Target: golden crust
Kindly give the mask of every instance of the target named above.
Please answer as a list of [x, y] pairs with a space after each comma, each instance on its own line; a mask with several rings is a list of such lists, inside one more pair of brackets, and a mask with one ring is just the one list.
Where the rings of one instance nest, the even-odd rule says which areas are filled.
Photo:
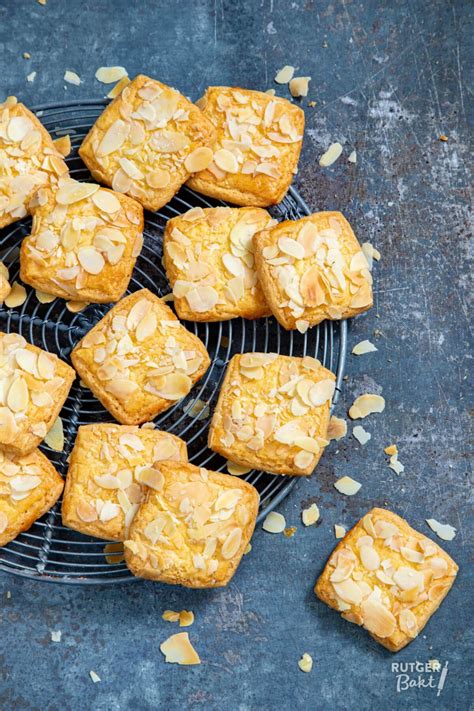
[[[193, 175], [188, 181], [188, 186], [201, 193], [239, 205], [248, 205], [264, 207], [280, 202], [286, 194], [296, 170], [301, 149], [304, 127], [304, 112], [299, 107], [284, 99], [261, 92], [229, 87], [209, 87], [203, 97], [197, 102], [204, 113], [216, 126], [216, 140], [213, 146], [215, 158], [208, 168]], [[228, 166], [229, 170], [222, 169]]]
[[342, 612], [342, 617], [351, 622], [364, 626], [375, 640], [391, 651], [396, 652], [404, 647], [418, 635], [449, 591], [454, 582], [458, 567], [446, 552], [430, 539], [412, 528], [404, 519], [385, 509], [374, 508], [353, 527], [336, 547], [314, 589], [317, 596], [329, 606]]
[[[0, 546], [4, 546], [22, 532], [28, 530], [34, 522], [46, 513], [56, 502], [60, 497], [64, 484], [63, 480], [46, 456], [36, 449], [25, 455], [17, 456], [0, 451]], [[12, 494], [18, 496], [26, 496], [18, 499], [12, 498]]]
[[93, 424], [80, 427], [71, 456], [62, 506], [62, 524], [82, 533], [109, 540], [123, 541], [131, 521], [145, 495], [147, 477], [158, 476], [154, 468], [164, 459], [187, 461], [186, 443], [174, 435], [154, 429], [112, 424]]
[[123, 424], [140, 424], [151, 420], [186, 395], [206, 371], [210, 363], [209, 355], [200, 339], [182, 326], [172, 311], [156, 296], [146, 289], [142, 289], [121, 300], [76, 346], [70, 356], [73, 364], [82, 379], [113, 417]]
[[[196, 149], [208, 146], [214, 140], [214, 126], [199, 109], [176, 90], [158, 81], [139, 74], [105, 109], [87, 135], [79, 150], [80, 155], [96, 180], [135, 198], [147, 209], [158, 210], [170, 200], [192, 173], [185, 167], [186, 160]], [[107, 145], [102, 142], [107, 133]]]
[[168, 278], [174, 291], [174, 305], [180, 318], [195, 321], [220, 321], [238, 317], [253, 319], [271, 315], [257, 280], [253, 255], [253, 234], [274, 222], [265, 210], [258, 208], [217, 208], [195, 208], [168, 221], [164, 236], [164, 263]]
[[246, 353], [232, 357], [227, 369], [209, 430], [208, 445], [211, 449], [237, 464], [275, 473], [295, 476], [310, 475], [316, 466], [328, 441], [326, 439], [331, 399], [335, 388], [335, 376], [312, 357], [299, 358], [272, 354]]
[[34, 214], [32, 232], [23, 242], [20, 254], [21, 276], [22, 281], [38, 289], [66, 299], [97, 303], [117, 301], [127, 289], [137, 257], [141, 250], [143, 239], [143, 209], [139, 203], [128, 197], [92, 184], [80, 183], [69, 178], [59, 180], [59, 190], [44, 190]]
[[8, 334], [0, 333], [0, 353], [2, 360], [0, 367], [0, 389], [2, 396], [0, 407], [0, 447], [14, 454], [26, 454], [38, 446], [54, 423], [67, 397], [75, 376], [74, 370], [56, 356], [28, 343], [21, 335], [12, 333]]
[[159, 581], [194, 588], [208, 588], [226, 586], [235, 572], [254, 530], [259, 502], [259, 495], [255, 488], [247, 482], [231, 476], [211, 471], [188, 464], [164, 462], [158, 467], [162, 475], [160, 486], [148, 492], [146, 501], [140, 507], [131, 525], [129, 539], [124, 542], [125, 562], [134, 575]]
[[58, 177], [68, 173], [67, 166], [49, 134], [35, 115], [13, 97], [9, 97], [0, 107], [0, 229], [26, 216], [30, 211], [30, 202], [40, 186], [53, 186], [57, 183]]
[[373, 305], [372, 279], [365, 256], [348, 222], [340, 212], [319, 212], [296, 221], [285, 221], [269, 230], [265, 230], [255, 235], [254, 242], [255, 259], [258, 276], [267, 301], [275, 317], [285, 329], [297, 329], [303, 333], [311, 326], [318, 324], [325, 319], [346, 319], [365, 311]]

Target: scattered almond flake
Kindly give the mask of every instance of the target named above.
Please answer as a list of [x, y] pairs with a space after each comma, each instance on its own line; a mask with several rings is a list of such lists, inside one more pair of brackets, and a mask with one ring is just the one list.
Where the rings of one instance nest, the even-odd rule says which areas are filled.
[[179, 614], [181, 613], [171, 610], [166, 609], [162, 614], [162, 618], [164, 621], [173, 622], [178, 622], [179, 620]]
[[313, 108], [317, 105], [316, 101], [312, 100], [308, 102], [308, 107]]
[[346, 534], [346, 528], [343, 526], [336, 524], [335, 523], [334, 528], [335, 538], [338, 539], [344, 538]]
[[67, 70], [64, 75], [64, 80], [68, 83], [78, 86], [81, 84], [81, 80], [77, 73], [73, 72], [74, 71]]
[[186, 627], [191, 626], [194, 622], [194, 613], [191, 611], [185, 610], [181, 610], [179, 613], [179, 626], [182, 627]]
[[129, 76], [125, 76], [108, 92], [107, 97], [113, 99], [117, 97], [122, 91], [130, 82]]
[[435, 532], [437, 536], [443, 540], [448, 541], [453, 540], [456, 534], [457, 529], [448, 524], [443, 524], [434, 519], [425, 519], [431, 529]]
[[173, 302], [174, 300], [174, 295], [172, 292], [160, 298], [163, 303]]
[[353, 419], [362, 419], [373, 413], [382, 413], [385, 407], [385, 401], [382, 396], [375, 394], [368, 393], [358, 396], [349, 410], [349, 416]]
[[64, 438], [63, 423], [61, 418], [57, 417], [48, 433], [45, 435], [44, 441], [49, 447], [55, 451], [61, 452], [64, 448]]
[[295, 98], [301, 97], [305, 97], [308, 95], [309, 83], [311, 81], [311, 77], [296, 77], [291, 79], [289, 83], [289, 87], [291, 95]]
[[128, 76], [128, 74], [125, 68], [120, 66], [111, 66], [109, 67], [103, 66], [99, 67], [95, 74], [95, 78], [99, 81], [103, 83], [108, 84], [117, 82], [121, 79]]
[[443, 142], [447, 142], [448, 141], [448, 137], [444, 134], [442, 134], [439, 136], [439, 140]]
[[23, 55], [22, 55], [24, 59], [29, 60], [31, 58], [31, 54], [28, 52], [23, 52]]
[[71, 140], [69, 134], [64, 135], [58, 138], [53, 141], [55, 147], [63, 157], [67, 157], [71, 151]]
[[25, 287], [14, 280], [11, 290], [4, 302], [8, 308], [13, 308], [22, 305], [25, 301], [27, 296]]
[[28, 74], [26, 78], [29, 83], [33, 83], [34, 82], [37, 75], [37, 73], [36, 71], [32, 71], [32, 72]]
[[228, 460], [226, 463], [226, 467], [229, 474], [236, 476], [241, 476], [248, 473], [253, 470], [249, 467], [238, 464]]
[[265, 93], [271, 95], [271, 96], [275, 96], [276, 92], [275, 93], [275, 89], [271, 88], [265, 91]]
[[86, 302], [76, 301], [70, 300], [72, 301], [66, 301], [66, 309], [72, 313], [77, 313], [83, 310], [88, 306], [90, 305], [90, 302]]
[[52, 303], [57, 298], [56, 296], [39, 290], [35, 290], [35, 294], [38, 301], [42, 304]]
[[362, 244], [362, 251], [366, 258], [370, 272], [373, 267], [373, 260], [379, 261], [381, 257], [380, 252], [375, 248], [373, 246], [370, 242], [366, 242]]
[[109, 543], [104, 546], [104, 554], [106, 562], [111, 565], [118, 564], [124, 561], [124, 552], [123, 545], [120, 541], [115, 543]]
[[244, 555], [247, 555], [252, 549], [252, 545], [249, 543], [246, 547], [244, 551]]
[[194, 418], [198, 420], [203, 420], [208, 418], [210, 413], [210, 409], [208, 404], [198, 398], [193, 404], [186, 414], [190, 417]]
[[361, 484], [348, 476], [344, 476], [336, 481], [333, 486], [342, 494], [349, 496], [355, 495], [361, 488]]
[[334, 162], [338, 160], [342, 152], [342, 145], [338, 142], [334, 142], [336, 143], [331, 144], [325, 153], [321, 157], [318, 164], [322, 167], [327, 167], [331, 166]]
[[313, 660], [310, 654], [308, 653], [304, 653], [301, 658], [298, 662], [298, 665], [301, 671], [308, 673], [311, 672], [313, 665]]
[[95, 671], [91, 670], [89, 673], [91, 679], [94, 684], [100, 682], [101, 682], [101, 678], [99, 676]]
[[314, 503], [307, 508], [302, 510], [302, 521], [305, 526], [309, 526], [315, 524], [319, 520], [320, 516], [320, 512], [318, 506]]
[[352, 433], [354, 437], [361, 445], [365, 445], [371, 438], [371, 434], [367, 431], [361, 426], [357, 424], [353, 429]]
[[286, 527], [283, 532], [285, 536], [285, 537], [290, 538], [294, 536], [297, 530], [298, 529], [294, 526], [290, 527]]
[[58, 631], [51, 631], [51, 641], [54, 642], [59, 642], [61, 641], [62, 633], [59, 629]]
[[431, 671], [436, 672], [440, 671], [441, 669], [441, 663], [436, 659], [432, 659], [428, 661], [428, 665]]
[[281, 84], [288, 84], [294, 75], [295, 68], [290, 65], [286, 65], [278, 71], [274, 79], [275, 82]]
[[357, 161], [357, 155], [356, 150], [353, 150], [350, 154], [348, 158], [348, 162], [355, 164]]
[[388, 455], [392, 456], [393, 455], [397, 455], [398, 453], [398, 449], [396, 444], [394, 444], [387, 446], [384, 450], [384, 452]]
[[404, 470], [404, 466], [398, 459], [398, 453], [394, 454], [390, 457], [389, 466], [396, 474], [401, 474]]
[[146, 422], [141, 425], [141, 429], [155, 429], [155, 423], [152, 421], [148, 421], [150, 422]]
[[160, 650], [165, 656], [165, 661], [168, 663], [174, 663], [182, 665], [193, 665], [201, 663], [199, 656], [190, 641], [188, 633], [183, 632], [172, 635], [160, 645]]
[[327, 432], [327, 440], [339, 440], [346, 436], [347, 432], [347, 422], [342, 418], [337, 417], [333, 415], [330, 419]]
[[352, 354], [359, 356], [372, 352], [374, 352], [378, 350], [376, 346], [368, 340], [363, 340], [355, 345], [352, 350]]
[[286, 522], [285, 517], [281, 514], [277, 512], [271, 511], [266, 517], [262, 525], [263, 530], [268, 532], [277, 534], [283, 532], [286, 527]]
[[37, 0], [37, 1], [40, 5], [45, 6], [46, 4], [46, 0]]
[[7, 599], [11, 599], [12, 596], [11, 591], [7, 591], [6, 593], [6, 597]]

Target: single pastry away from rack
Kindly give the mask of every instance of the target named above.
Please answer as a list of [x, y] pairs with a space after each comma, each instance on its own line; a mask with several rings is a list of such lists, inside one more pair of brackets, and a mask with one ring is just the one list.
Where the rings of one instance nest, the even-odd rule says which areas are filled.
[[176, 90], [154, 79], [139, 75], [125, 87], [119, 95], [102, 113], [82, 143], [79, 152], [95, 179], [135, 198], [147, 209], [157, 210], [169, 201], [191, 174], [207, 166], [212, 159], [212, 151], [207, 147], [213, 140], [215, 131], [212, 123], [199, 109]]
[[208, 444], [211, 449], [237, 464], [278, 474], [295, 475], [310, 475], [319, 461], [324, 448], [329, 443], [326, 439], [331, 401], [335, 388], [335, 376], [312, 357], [291, 357], [269, 353], [246, 353], [233, 356], [228, 366], [210, 426]]
[[82, 380], [116, 420], [123, 424], [139, 424], [149, 421], [187, 395], [193, 386], [207, 370], [210, 360], [205, 347], [198, 337], [188, 331], [178, 320], [169, 307], [147, 289], [142, 289], [128, 296], [115, 305], [77, 345], [72, 352], [71, 359]]
[[0, 450], [0, 546], [4, 546], [22, 532], [29, 529], [33, 523], [48, 511], [56, 502], [59, 498], [63, 489], [64, 481], [46, 456], [36, 449], [25, 455], [12, 455]]
[[239, 205], [250, 205], [264, 207], [280, 202], [286, 194], [296, 170], [301, 149], [304, 127], [304, 113], [301, 108], [284, 99], [261, 92], [238, 88], [220, 87], [209, 87], [197, 104], [217, 128], [217, 137], [214, 143], [212, 161], [205, 169], [189, 178], [188, 185], [195, 191]]
[[171, 434], [154, 429], [112, 424], [92, 424], [79, 427], [77, 436], [70, 460], [62, 506], [62, 518], [65, 526], [86, 534], [110, 540], [123, 541], [133, 518], [144, 497], [146, 487], [155, 488], [161, 481], [161, 474], [156, 468], [163, 459], [187, 461], [187, 450], [185, 442]]
[[374, 508], [356, 524], [336, 547], [315, 587], [315, 594], [329, 606], [339, 611], [345, 620], [364, 627], [375, 640], [391, 651], [399, 651], [416, 637], [439, 606], [453, 584], [459, 568], [448, 554], [430, 539], [412, 528], [404, 519], [385, 509]]
[[261, 231], [254, 238], [255, 257], [258, 276], [267, 301], [275, 317], [285, 329], [297, 329], [302, 332], [326, 319], [346, 319], [369, 309], [373, 303], [371, 274], [365, 257], [350, 225], [340, 212], [319, 212], [296, 221], [285, 221], [272, 228]]
[[238, 317], [253, 319], [271, 314], [257, 280], [257, 275], [254, 267], [253, 244], [253, 234], [276, 223], [265, 210], [258, 208], [202, 208], [198, 207], [168, 221], [164, 236], [164, 264], [174, 295], [174, 304], [179, 318], [197, 321], [220, 321]]
[[132, 523], [129, 536], [124, 545], [126, 564], [134, 575], [159, 581], [194, 588], [208, 588], [226, 586], [235, 572], [254, 530], [259, 502], [259, 494], [252, 485], [235, 477], [201, 468], [191, 464], [167, 461], [159, 464], [161, 478], [154, 488], [149, 490]]
[[135, 263], [143, 242], [143, 209], [139, 203], [128, 197], [91, 183], [81, 183], [68, 177], [60, 179], [58, 190], [43, 190], [38, 199], [39, 204], [34, 211], [32, 233], [23, 241], [20, 256], [20, 277], [26, 283], [42, 291], [71, 300], [99, 303], [117, 301], [127, 289]]
[[51, 137], [37, 117], [22, 104], [17, 102], [16, 97], [10, 95], [0, 107], [0, 229], [26, 216], [30, 209], [30, 202], [38, 189], [42, 186], [54, 186], [61, 175], [67, 174], [68, 168], [61, 155], [56, 148]]
[[18, 455], [27, 453], [37, 447], [53, 425], [67, 397], [75, 376], [74, 370], [54, 354], [45, 351], [28, 343], [23, 336], [15, 333], [0, 333], [0, 447]]

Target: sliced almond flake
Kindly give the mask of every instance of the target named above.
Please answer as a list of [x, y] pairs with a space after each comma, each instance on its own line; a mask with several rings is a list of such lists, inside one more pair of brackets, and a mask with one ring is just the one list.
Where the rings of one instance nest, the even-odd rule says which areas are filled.
[[179, 626], [182, 627], [186, 627], [191, 626], [194, 622], [194, 613], [191, 611], [185, 610], [181, 610], [179, 613]]
[[100, 682], [101, 682], [101, 678], [99, 676], [95, 671], [91, 670], [89, 673], [91, 679], [94, 684]]
[[108, 92], [107, 97], [113, 99], [117, 97], [122, 91], [130, 82], [129, 76], [125, 76]]
[[448, 524], [443, 524], [439, 522], [435, 519], [431, 518], [432, 519], [425, 519], [431, 529], [435, 532], [437, 536], [443, 540], [448, 541], [453, 540], [456, 534], [457, 529]]
[[334, 530], [335, 538], [338, 539], [343, 539], [347, 532], [345, 527], [337, 524], [334, 525]]
[[307, 508], [302, 510], [302, 521], [305, 526], [309, 526], [315, 524], [319, 520], [320, 516], [320, 512], [318, 506], [314, 503]]
[[371, 434], [367, 431], [361, 426], [357, 425], [353, 429], [352, 433], [355, 438], [361, 445], [365, 445], [371, 438]]
[[67, 157], [71, 151], [71, 141], [69, 135], [66, 135], [54, 140], [54, 146], [63, 157]]
[[236, 476], [241, 476], [246, 474], [253, 470], [252, 468], [238, 464], [228, 460], [226, 463], [226, 467], [229, 474]]
[[88, 273], [92, 275], [97, 275], [102, 271], [105, 265], [105, 260], [101, 253], [93, 247], [83, 247], [77, 251], [77, 257], [83, 269]]
[[398, 449], [396, 444], [392, 444], [392, 445], [387, 446], [384, 450], [385, 453], [390, 456], [397, 455], [398, 453]]
[[123, 400], [127, 398], [131, 395], [136, 391], [138, 387], [137, 383], [128, 379], [122, 378], [118, 378], [110, 382], [105, 385], [105, 389], [110, 393], [119, 399]]
[[377, 351], [377, 347], [369, 340], [363, 340], [355, 345], [352, 350], [353, 354], [358, 356]]
[[302, 319], [297, 319], [295, 323], [296, 327], [296, 328], [301, 334], [305, 334], [310, 326], [309, 321]]
[[193, 404], [186, 414], [190, 417], [194, 418], [200, 421], [204, 420], [208, 418], [210, 413], [210, 409], [208, 404], [198, 398]]
[[333, 486], [342, 494], [349, 496], [355, 495], [361, 488], [361, 484], [348, 476], [344, 476], [336, 481]]
[[[185, 296], [191, 310], [197, 313], [203, 313], [207, 311], [212, 310], [219, 300], [219, 296], [216, 290], [211, 286], [206, 285], [193, 288], [186, 292]], [[176, 282], [175, 284], [175, 290], [176, 288]]]
[[118, 198], [111, 192], [104, 189], [100, 189], [92, 195], [92, 201], [102, 212], [106, 212], [108, 214], [113, 214], [118, 212], [121, 208], [121, 204]]
[[271, 88], [266, 90], [265, 89], [265, 93], [271, 95], [271, 96], [275, 96], [276, 92], [275, 93], [275, 89]]
[[395, 617], [375, 596], [373, 592], [368, 599], [362, 602], [361, 607], [361, 614], [363, 618], [364, 627], [370, 632], [381, 638], [389, 637], [395, 630], [397, 626]]
[[322, 167], [327, 167], [331, 166], [334, 162], [338, 160], [342, 152], [342, 145], [338, 142], [334, 142], [336, 143], [331, 144], [325, 153], [321, 157], [318, 164]]
[[64, 80], [68, 83], [78, 86], [83, 82], [81, 80], [77, 73], [74, 72], [69, 70], [66, 70], [64, 76]]
[[310, 400], [313, 406], [315, 407], [324, 405], [327, 401], [331, 401], [335, 390], [335, 380], [325, 379], [316, 383], [311, 389], [309, 393]]
[[29, 83], [33, 83], [34, 82], [37, 75], [37, 71], [33, 71], [27, 75], [26, 78]]
[[8, 519], [6, 515], [3, 511], [0, 511], [0, 534], [2, 534], [6, 529], [8, 525]]
[[61, 642], [62, 634], [63, 633], [59, 630], [52, 630], [51, 633], [51, 641], [57, 643]]
[[242, 529], [238, 527], [234, 527], [230, 532], [224, 542], [221, 549], [221, 554], [224, 559], [229, 560], [233, 558], [237, 553], [241, 543], [242, 539]]
[[348, 162], [355, 164], [357, 161], [357, 155], [356, 150], [353, 150], [350, 154], [348, 158]]
[[308, 77], [295, 77], [290, 80], [289, 85], [290, 92], [293, 97], [305, 97], [308, 95], [309, 83], [311, 81], [311, 77], [307, 76]]
[[72, 313], [77, 313], [82, 311], [90, 305], [90, 302], [74, 301], [66, 301], [66, 309]]
[[359, 419], [364, 418], [373, 413], [382, 413], [385, 407], [385, 400], [381, 395], [367, 393], [356, 398], [353, 404], [349, 410], [349, 416], [353, 419]]
[[403, 464], [398, 460], [398, 454], [395, 454], [390, 457], [389, 466], [397, 475], [402, 474], [405, 468]]
[[252, 548], [252, 546], [249, 542], [246, 547], [243, 554], [246, 555], [251, 552]]
[[313, 660], [310, 654], [308, 653], [304, 653], [301, 658], [298, 662], [298, 666], [300, 670], [306, 673], [307, 673], [311, 672], [313, 665]]
[[95, 74], [95, 78], [99, 81], [106, 84], [113, 83], [118, 81], [128, 75], [126, 69], [120, 66], [102, 66], [98, 68]]
[[234, 174], [238, 172], [238, 163], [236, 158], [232, 152], [226, 149], [219, 149], [213, 154], [213, 159], [218, 168], [220, 168], [222, 171]]
[[135, 336], [138, 342], [142, 342], [150, 338], [155, 333], [157, 326], [157, 317], [154, 311], [149, 311], [139, 323], [137, 326], [135, 333]]
[[266, 517], [262, 525], [263, 530], [268, 532], [277, 534], [281, 533], [285, 530], [286, 526], [286, 521], [284, 516], [280, 513], [272, 511]]
[[327, 432], [327, 440], [339, 440], [346, 436], [347, 432], [347, 422], [343, 419], [337, 417], [333, 415], [330, 419]]
[[190, 173], [198, 172], [206, 169], [211, 163], [213, 159], [213, 153], [210, 148], [201, 146], [193, 150], [186, 158], [184, 164], [185, 169]]
[[61, 417], [57, 417], [48, 433], [46, 435], [44, 442], [53, 450], [58, 452], [62, 452], [64, 448], [64, 444], [65, 440], [64, 438], [63, 423]]
[[22, 305], [26, 300], [27, 295], [26, 290], [24, 286], [15, 281], [14, 281], [12, 285], [11, 291], [5, 299], [4, 304], [9, 308], [14, 308]]
[[7, 404], [10, 410], [15, 413], [23, 412], [27, 409], [29, 401], [29, 394], [27, 382], [24, 377], [20, 376], [13, 381], [8, 391], [7, 400]]
[[91, 196], [100, 189], [99, 185], [91, 183], [82, 183], [71, 179], [64, 182], [55, 195], [56, 202], [61, 205], [69, 205], [84, 200]]
[[162, 618], [164, 621], [173, 622], [178, 622], [179, 620], [180, 613], [172, 610], [165, 610], [162, 614]]
[[160, 645], [160, 650], [165, 656], [165, 661], [169, 663], [174, 663], [182, 665], [194, 665], [202, 663], [199, 656], [190, 641], [188, 633], [183, 632], [172, 635]]
[[281, 84], [288, 84], [294, 75], [295, 68], [290, 65], [286, 65], [278, 71], [274, 79], [275, 82]]

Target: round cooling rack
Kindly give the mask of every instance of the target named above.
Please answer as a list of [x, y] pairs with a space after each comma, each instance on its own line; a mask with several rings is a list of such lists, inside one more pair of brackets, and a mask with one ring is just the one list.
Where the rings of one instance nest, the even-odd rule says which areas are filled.
[[[254, 321], [236, 319], [219, 323], [186, 323], [186, 327], [202, 339], [209, 353], [212, 365], [187, 397], [156, 418], [157, 427], [183, 438], [187, 442], [191, 463], [218, 471], [225, 471], [225, 460], [207, 449], [207, 431], [227, 363], [234, 354], [251, 351], [272, 352], [298, 356], [309, 355], [317, 358], [337, 375], [336, 400], [341, 388], [346, 351], [347, 322], [326, 322], [302, 335], [295, 331], [285, 332], [273, 317]], [[106, 542], [82, 535], [61, 525], [61, 501], [53, 508], [27, 531], [0, 549], [0, 570], [37, 580], [70, 584], [79, 583], [102, 584], [139, 580], [130, 574], [119, 553], [104, 554]], [[0, 331], [20, 333], [30, 342], [68, 361], [73, 347], [106, 313], [111, 305], [91, 305], [76, 315], [68, 311], [62, 298], [48, 304], [39, 304], [33, 289], [27, 288], [27, 298], [22, 306], [14, 309], [0, 308]], [[166, 206], [156, 213], [145, 212], [144, 245], [135, 267], [128, 292], [146, 287], [162, 297], [170, 291], [162, 264], [162, 233], [167, 220], [195, 206], [208, 207], [226, 204], [203, 197], [184, 187]], [[78, 149], [85, 135], [108, 102], [96, 101], [49, 104], [37, 107], [35, 112], [54, 139], [69, 133], [73, 149], [67, 161], [72, 177], [79, 180], [90, 180], [90, 175], [78, 156]], [[59, 454], [45, 445], [41, 447], [64, 477], [78, 427], [83, 424], [111, 421], [111, 417], [89, 390], [81, 386], [77, 378], [61, 413], [65, 435], [65, 449]], [[286, 496], [298, 479], [253, 470], [244, 477], [260, 492], [259, 521]], [[9, 268], [11, 281], [19, 278], [19, 247], [23, 238], [29, 234], [31, 221], [24, 219], [0, 231], [0, 258]], [[295, 190], [291, 188], [282, 203], [269, 210], [276, 219], [297, 219], [311, 212]]]

